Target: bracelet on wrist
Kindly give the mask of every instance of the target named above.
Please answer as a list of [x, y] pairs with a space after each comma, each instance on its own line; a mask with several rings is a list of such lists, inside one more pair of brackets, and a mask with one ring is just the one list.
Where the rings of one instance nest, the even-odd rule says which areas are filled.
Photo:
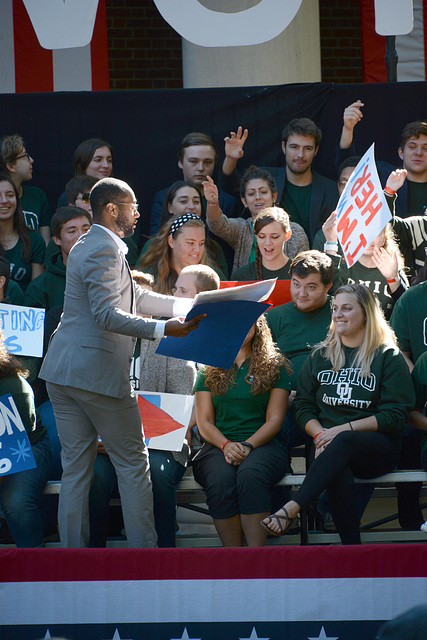
[[241, 441], [240, 445], [241, 444], [245, 446], [248, 446], [252, 452], [253, 448], [254, 449], [253, 445], [249, 442], [245, 441]]
[[390, 195], [395, 195], [396, 193], [396, 191], [387, 186], [384, 188], [384, 192]]
[[221, 450], [224, 450], [224, 448], [226, 445], [226, 444], [231, 442], [231, 440], [225, 440], [221, 445]]
[[338, 243], [325, 243], [324, 246], [324, 252], [331, 251], [339, 252], [338, 251]]

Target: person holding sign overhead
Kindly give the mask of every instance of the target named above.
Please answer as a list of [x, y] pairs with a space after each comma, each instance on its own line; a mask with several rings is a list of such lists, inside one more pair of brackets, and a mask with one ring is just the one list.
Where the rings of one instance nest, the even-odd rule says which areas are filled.
[[[6, 445], [10, 427], [12, 431], [20, 433], [25, 428], [34, 458], [37, 466], [14, 472], [5, 456], [5, 445], [0, 451], [0, 516], [6, 520], [11, 534], [17, 547], [43, 547], [43, 526], [38, 504], [48, 479], [52, 452], [46, 428], [42, 423], [41, 418], [35, 408], [34, 395], [31, 387], [25, 379], [28, 373], [23, 367], [20, 361], [6, 350], [2, 333], [0, 331], [0, 402], [1, 430], [0, 443]], [[16, 466], [20, 457], [24, 459], [29, 456], [24, 449], [25, 441], [20, 437], [16, 447], [11, 451], [22, 452], [12, 462]], [[8, 420], [9, 424], [6, 430], [5, 415], [13, 416]], [[10, 473], [4, 475], [6, 468]]]

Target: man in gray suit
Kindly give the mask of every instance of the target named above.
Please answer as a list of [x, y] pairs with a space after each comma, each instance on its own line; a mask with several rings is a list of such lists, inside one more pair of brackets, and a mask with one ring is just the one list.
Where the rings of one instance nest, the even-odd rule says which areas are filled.
[[153, 339], [165, 335], [184, 336], [196, 327], [203, 315], [185, 323], [177, 318], [165, 321], [157, 321], [140, 317], [137, 313], [166, 317], [185, 315], [193, 300], [165, 296], [144, 290], [133, 282], [125, 256], [127, 248], [122, 238], [131, 236], [139, 217], [138, 208], [133, 191], [125, 182], [107, 177], [93, 187], [90, 197], [94, 223], [90, 231], [79, 240], [69, 253], [63, 315], [59, 327], [53, 336], [39, 376], [47, 382], [48, 392], [52, 402], [62, 447], [62, 478], [59, 511], [60, 539], [64, 547], [87, 546], [89, 538], [88, 496], [91, 484], [99, 434], [117, 472], [128, 544], [132, 547], [151, 547], [156, 545], [148, 458], [138, 405], [129, 381], [130, 365], [136, 338]]

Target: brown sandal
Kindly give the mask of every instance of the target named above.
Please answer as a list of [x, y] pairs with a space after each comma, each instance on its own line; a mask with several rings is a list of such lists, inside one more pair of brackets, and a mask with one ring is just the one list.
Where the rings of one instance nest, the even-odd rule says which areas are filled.
[[[267, 524], [262, 521], [260, 523], [262, 527], [266, 530], [268, 534], [278, 537], [284, 534], [290, 528], [292, 524], [295, 520], [295, 518], [291, 519], [285, 507], [280, 508], [284, 513], [284, 515], [277, 515], [277, 512], [268, 517], [269, 522]], [[267, 525], [275, 521], [280, 528], [279, 533], [273, 530]], [[284, 526], [281, 524], [284, 523]]]

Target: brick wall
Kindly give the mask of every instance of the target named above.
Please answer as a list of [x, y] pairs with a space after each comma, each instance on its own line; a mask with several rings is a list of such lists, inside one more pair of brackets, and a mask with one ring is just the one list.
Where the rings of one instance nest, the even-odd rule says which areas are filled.
[[359, 10], [359, 0], [319, 0], [320, 16], [322, 82], [363, 82], [362, 71], [361, 32]]
[[[106, 0], [109, 53], [110, 85], [112, 90], [139, 89], [182, 88], [182, 59], [181, 38], [162, 18], [152, 0]], [[362, 82], [361, 55], [361, 41], [359, 17], [359, 0], [319, 0], [322, 68], [322, 82]]]
[[109, 55], [110, 85], [111, 90], [132, 89], [182, 88], [182, 57], [181, 38], [162, 18], [152, 0], [106, 0]]

